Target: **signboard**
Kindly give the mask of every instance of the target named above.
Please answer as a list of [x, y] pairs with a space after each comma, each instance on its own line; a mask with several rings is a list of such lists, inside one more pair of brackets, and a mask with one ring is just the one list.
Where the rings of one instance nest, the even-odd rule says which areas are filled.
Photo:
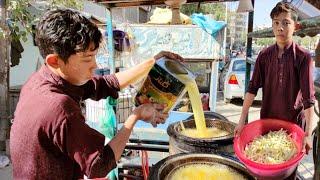
[[134, 39], [135, 47], [134, 49], [136, 56], [139, 56], [139, 58], [144, 59], [152, 57], [159, 52], [163, 50], [170, 51], [179, 54], [185, 58], [196, 59], [218, 59], [222, 57], [223, 39], [223, 30], [219, 32], [215, 38], [197, 26], [193, 25], [146, 25], [142, 24], [136, 25], [132, 25], [122, 24], [116, 28], [126, 32], [133, 35]]

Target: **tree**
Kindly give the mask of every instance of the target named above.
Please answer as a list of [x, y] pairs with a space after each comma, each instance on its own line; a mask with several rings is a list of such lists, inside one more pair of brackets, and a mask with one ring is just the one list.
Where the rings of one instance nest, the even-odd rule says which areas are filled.
[[8, 115], [8, 79], [9, 65], [8, 56], [9, 34], [9, 30], [7, 26], [6, 25], [6, 16], [7, 18], [6, 4], [5, 0], [0, 0], [0, 27], [1, 31], [0, 46], [0, 96], [0, 151], [5, 149], [5, 145], [7, 128], [9, 124]]
[[259, 38], [257, 39], [255, 44], [259, 46], [265, 47], [271, 45], [272, 43], [273, 45], [275, 41], [274, 38]]
[[[34, 0], [11, 0], [9, 1], [7, 0], [7, 9], [9, 16], [10, 21], [10, 25], [12, 29], [15, 33], [13, 33], [11, 38], [15, 38], [24, 40], [24, 41], [28, 40], [26, 38], [27, 33], [31, 33], [32, 31], [32, 25], [34, 25], [38, 19], [38, 18], [29, 11], [30, 4], [32, 3], [36, 3], [38, 1]], [[65, 7], [74, 9], [81, 10], [83, 6], [83, 2], [82, 1], [74, 0], [49, 0], [47, 3], [49, 9], [55, 8], [58, 7]], [[4, 38], [4, 35], [2, 30], [0, 27], [0, 37]], [[22, 29], [18, 28], [20, 23], [24, 29]]]
[[314, 50], [316, 46], [317, 42], [317, 39], [319, 38], [315, 37], [306, 36], [304, 37], [298, 37], [296, 36], [293, 38], [295, 42], [296, 42], [300, 45], [309, 50]]
[[194, 13], [213, 14], [215, 20], [220, 20], [224, 21], [225, 19], [225, 5], [222, 3], [212, 3], [200, 4], [200, 8], [197, 7], [199, 7], [197, 4], [193, 3], [191, 4], [183, 4], [181, 8], [180, 9], [181, 12], [189, 16], [193, 14]]

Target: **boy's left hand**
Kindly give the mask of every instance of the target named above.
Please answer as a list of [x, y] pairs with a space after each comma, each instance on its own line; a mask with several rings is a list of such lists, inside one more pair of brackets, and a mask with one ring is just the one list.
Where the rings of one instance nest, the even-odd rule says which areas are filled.
[[162, 112], [165, 107], [165, 105], [161, 104], [156, 104], [146, 103], [148, 104], [143, 104], [134, 109], [133, 113], [137, 115], [139, 119], [152, 124], [154, 128], [155, 127], [162, 122], [163, 125], [168, 117], [168, 114]]
[[162, 57], [166, 57], [170, 59], [177, 60], [181, 62], [184, 62], [184, 57], [183, 59], [180, 55], [167, 51], [162, 51], [153, 57], [155, 58], [153, 59], [157, 60], [161, 58]]
[[304, 152], [308, 155], [310, 150], [312, 149], [312, 145], [311, 136], [305, 136], [303, 142], [303, 146], [302, 147]]

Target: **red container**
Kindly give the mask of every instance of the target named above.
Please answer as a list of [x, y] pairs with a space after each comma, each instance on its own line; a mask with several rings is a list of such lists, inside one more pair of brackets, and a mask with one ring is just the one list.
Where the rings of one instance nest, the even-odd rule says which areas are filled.
[[[260, 119], [262, 120], [257, 120], [245, 125], [239, 136], [234, 138], [234, 149], [236, 156], [240, 159], [250, 172], [258, 178], [263, 180], [270, 179], [283, 179], [289, 176], [297, 167], [304, 155], [304, 152], [302, 152], [302, 145], [305, 134], [303, 130], [300, 127], [293, 123], [281, 120], [273, 119]], [[277, 131], [282, 128], [287, 131], [287, 133], [293, 135], [291, 136], [295, 143], [297, 148], [297, 154], [292, 158], [284, 163], [267, 165], [265, 164], [255, 162], [247, 158], [244, 153], [244, 150], [247, 144], [251, 142], [257, 136], [266, 134], [270, 131]]]

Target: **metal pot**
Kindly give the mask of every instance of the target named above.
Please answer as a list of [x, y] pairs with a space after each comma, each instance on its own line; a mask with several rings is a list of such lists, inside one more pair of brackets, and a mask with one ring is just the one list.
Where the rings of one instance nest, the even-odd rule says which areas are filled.
[[149, 175], [149, 179], [152, 180], [163, 180], [166, 178], [170, 177], [170, 173], [171, 173], [178, 168], [191, 163], [198, 164], [211, 164], [215, 163], [226, 165], [239, 173], [249, 180], [253, 180], [255, 179], [246, 169], [242, 164], [236, 161], [236, 159], [231, 159], [235, 157], [218, 154], [207, 154], [191, 153], [185, 154], [187, 153], [182, 153], [180, 154], [172, 155], [162, 160], [157, 163], [152, 167]]
[[[217, 119], [210, 119], [206, 118], [206, 127], [216, 127], [222, 130], [227, 130], [230, 134], [225, 136], [210, 138], [194, 138], [186, 136], [181, 134], [182, 129], [180, 123], [180, 122], [173, 123], [168, 126], [167, 132], [169, 136], [169, 153], [174, 154], [188, 152], [208, 153], [223, 152], [233, 153], [233, 136], [234, 136], [233, 132], [236, 125], [235, 123], [228, 121]], [[182, 122], [185, 128], [195, 128], [195, 123], [194, 119], [189, 119]]]

